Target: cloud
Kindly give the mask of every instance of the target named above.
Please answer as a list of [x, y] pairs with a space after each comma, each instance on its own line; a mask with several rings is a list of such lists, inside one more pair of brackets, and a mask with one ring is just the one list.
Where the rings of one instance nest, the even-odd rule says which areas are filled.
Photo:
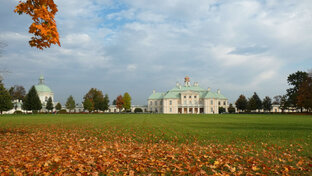
[[20, 84], [28, 86], [36, 82], [38, 75], [43, 74], [49, 79], [57, 100], [63, 101], [69, 94], [73, 94], [77, 99], [82, 99], [83, 94], [91, 87], [96, 87], [109, 94], [112, 98], [128, 90], [132, 96], [135, 104], [145, 104], [147, 98], [152, 90], [166, 91], [174, 86], [176, 81], [181, 81], [185, 75], [189, 75], [193, 81], [197, 80], [202, 87], [221, 88], [224, 94], [234, 101], [240, 93], [248, 94], [258, 90], [261, 95], [268, 95], [272, 96], [283, 93], [287, 86], [286, 79], [287, 75], [298, 70], [307, 70], [311, 65], [312, 27], [310, 23], [312, 16], [312, 1], [308, 0], [297, 1], [291, 0], [280, 1], [240, 0], [235, 1], [205, 0], [188, 1], [178, 0], [169, 1], [161, 0], [154, 2], [138, 0], [123, 0], [119, 1], [103, 0], [78, 1], [74, 0], [63, 1], [59, 0], [55, 1], [59, 9], [56, 18], [62, 46], [39, 51], [28, 46], [29, 35], [27, 29], [31, 22], [30, 18], [24, 15], [19, 16], [13, 13], [14, 5], [18, 2], [1, 0], [0, 19], [2, 25], [0, 29], [0, 40], [5, 40], [8, 44], [0, 58], [1, 65], [14, 72], [5, 79], [8, 85]]
[[135, 71], [137, 67], [135, 66], [137, 65], [131, 64], [127, 66], [127, 70], [130, 71]]

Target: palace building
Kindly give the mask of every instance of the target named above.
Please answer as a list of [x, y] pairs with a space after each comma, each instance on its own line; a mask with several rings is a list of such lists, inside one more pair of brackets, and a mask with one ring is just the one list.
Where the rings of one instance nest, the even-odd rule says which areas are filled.
[[148, 99], [148, 111], [156, 113], [175, 114], [214, 114], [219, 113], [219, 107], [223, 107], [227, 111], [229, 105], [228, 100], [225, 96], [221, 94], [220, 90], [218, 88], [217, 92], [212, 92], [210, 88], [206, 89], [200, 88], [196, 81], [192, 86], [190, 82], [190, 78], [186, 75], [184, 82], [184, 86], [177, 82], [176, 87], [170, 90], [165, 93], [157, 92], [156, 93], [155, 89]]

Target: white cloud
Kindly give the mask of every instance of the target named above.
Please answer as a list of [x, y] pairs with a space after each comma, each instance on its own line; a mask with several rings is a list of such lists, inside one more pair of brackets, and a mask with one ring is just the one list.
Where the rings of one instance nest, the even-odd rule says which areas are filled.
[[131, 64], [127, 66], [127, 70], [130, 71], [135, 71], [137, 68], [135, 64]]
[[[171, 89], [178, 77], [182, 79], [187, 74], [197, 81], [204, 87], [222, 88], [225, 95], [236, 97], [239, 91], [269, 91], [262, 94], [274, 95], [276, 91], [266, 89], [267, 85], [273, 85], [285, 89], [286, 85], [285, 81], [287, 73], [298, 70], [306, 70], [311, 63], [312, 29], [311, 21], [312, 17], [312, 1], [308, 0], [297, 1], [293, 0], [280, 1], [276, 0], [265, 1], [255, 0], [238, 0], [234, 1], [204, 0], [189, 1], [179, 0], [168, 1], [162, 0], [155, 2], [139, 0], [123, 0], [118, 2], [110, 0], [98, 0], [82, 1], [70, 0], [66, 1], [56, 0], [59, 10], [56, 16], [62, 47], [53, 47], [42, 52], [28, 46], [27, 42], [30, 38], [27, 29], [29, 21], [24, 20], [26, 17], [13, 14], [12, 10], [7, 11], [14, 3], [0, 0], [4, 2], [0, 9], [0, 20], [4, 27], [0, 29], [0, 37], [8, 42], [8, 46], [1, 60], [1, 64], [17, 72], [24, 72], [28, 75], [47, 71], [52, 75], [62, 75], [54, 79], [60, 80], [64, 74], [72, 79], [78, 77], [83, 82], [87, 80], [104, 88], [111, 85], [121, 87], [115, 78], [123, 83], [128, 80], [132, 80], [128, 84], [130, 90], [147, 93], [137, 94], [135, 100], [141, 104], [145, 103], [146, 98], [152, 89]], [[116, 94], [121, 90], [111, 87], [111, 93]], [[143, 88], [137, 88], [138, 83], [147, 85]], [[19, 19], [23, 19], [21, 23], [16, 23]], [[124, 71], [130, 72], [125, 76]], [[104, 79], [103, 83], [97, 79]], [[70, 83], [64, 87], [70, 87]]]

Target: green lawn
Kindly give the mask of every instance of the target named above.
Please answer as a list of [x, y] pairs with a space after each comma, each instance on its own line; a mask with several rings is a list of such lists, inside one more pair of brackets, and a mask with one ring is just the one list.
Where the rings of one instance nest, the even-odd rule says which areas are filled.
[[92, 114], [53, 115], [50, 114], [46, 115], [10, 115], [0, 116], [0, 129], [26, 127], [35, 128], [53, 126], [68, 128], [77, 128], [75, 127], [90, 129], [96, 128], [103, 129], [117, 129], [124, 132], [127, 131], [136, 133], [139, 136], [143, 136], [147, 133], [152, 133], [164, 139], [169, 139], [176, 136], [180, 141], [195, 139], [201, 142], [209, 142], [213, 141], [226, 142], [236, 142], [241, 140], [245, 140], [253, 142], [264, 142], [281, 144], [296, 143], [302, 143], [312, 144], [312, 116], [294, 115], [233, 115], [229, 114], [223, 115], [175, 115], [153, 114]]
[[90, 173], [102, 175], [144, 174], [151, 173], [156, 175], [163, 174], [183, 175], [188, 174], [192, 175], [201, 173], [212, 174], [222, 174], [253, 175], [257, 174], [274, 175], [311, 175], [312, 165], [312, 116], [300, 115], [241, 115], [237, 114], [213, 115], [175, 115], [153, 114], [66, 114], [62, 115], [46, 114], [36, 115], [0, 115], [0, 172], [13, 175], [21, 175], [64, 174], [86, 174]]

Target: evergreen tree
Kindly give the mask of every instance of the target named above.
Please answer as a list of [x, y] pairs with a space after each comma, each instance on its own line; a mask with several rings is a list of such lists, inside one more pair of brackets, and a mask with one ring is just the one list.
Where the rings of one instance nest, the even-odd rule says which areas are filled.
[[89, 113], [93, 111], [94, 110], [94, 106], [92, 101], [89, 99], [85, 99], [83, 103], [84, 108], [86, 111], [87, 109]]
[[68, 110], [69, 108], [69, 112], [71, 112], [74, 108], [75, 110], [76, 104], [74, 98], [73, 99], [72, 95], [70, 95], [67, 100], [65, 105]]
[[7, 111], [13, 109], [13, 104], [11, 100], [12, 98], [9, 93], [5, 88], [3, 84], [0, 81], [0, 112], [2, 115], [3, 111]]
[[105, 111], [109, 109], [109, 99], [108, 94], [105, 94], [104, 98], [103, 99], [100, 103], [100, 109], [101, 111]]
[[266, 111], [270, 111], [272, 108], [272, 101], [270, 97], [266, 96], [263, 100], [262, 105], [263, 103], [263, 109]]
[[248, 109], [251, 110], [258, 110], [262, 109], [262, 102], [260, 98], [259, 97], [255, 91], [253, 95], [250, 99], [249, 97], [248, 105]]
[[235, 109], [232, 104], [230, 104], [228, 110], [229, 113], [235, 113]]
[[238, 109], [244, 111], [247, 109], [248, 100], [247, 100], [245, 96], [241, 94], [235, 103], [235, 104], [237, 108]]
[[62, 109], [62, 105], [59, 103], [57, 103], [55, 107], [56, 110], [58, 111]]
[[37, 92], [34, 86], [32, 86], [28, 93], [25, 97], [25, 100], [23, 104], [23, 108], [26, 110], [32, 110], [33, 112], [39, 110], [43, 109], [42, 108], [42, 105], [37, 93]]
[[48, 111], [48, 112], [53, 110], [53, 104], [52, 99], [50, 96], [47, 102], [46, 107], [46, 108]]
[[127, 91], [125, 94], [124, 92], [123, 101], [124, 101], [123, 108], [127, 111], [129, 111], [131, 108], [131, 97]]
[[116, 105], [116, 99], [114, 99], [112, 103], [112, 105]]

